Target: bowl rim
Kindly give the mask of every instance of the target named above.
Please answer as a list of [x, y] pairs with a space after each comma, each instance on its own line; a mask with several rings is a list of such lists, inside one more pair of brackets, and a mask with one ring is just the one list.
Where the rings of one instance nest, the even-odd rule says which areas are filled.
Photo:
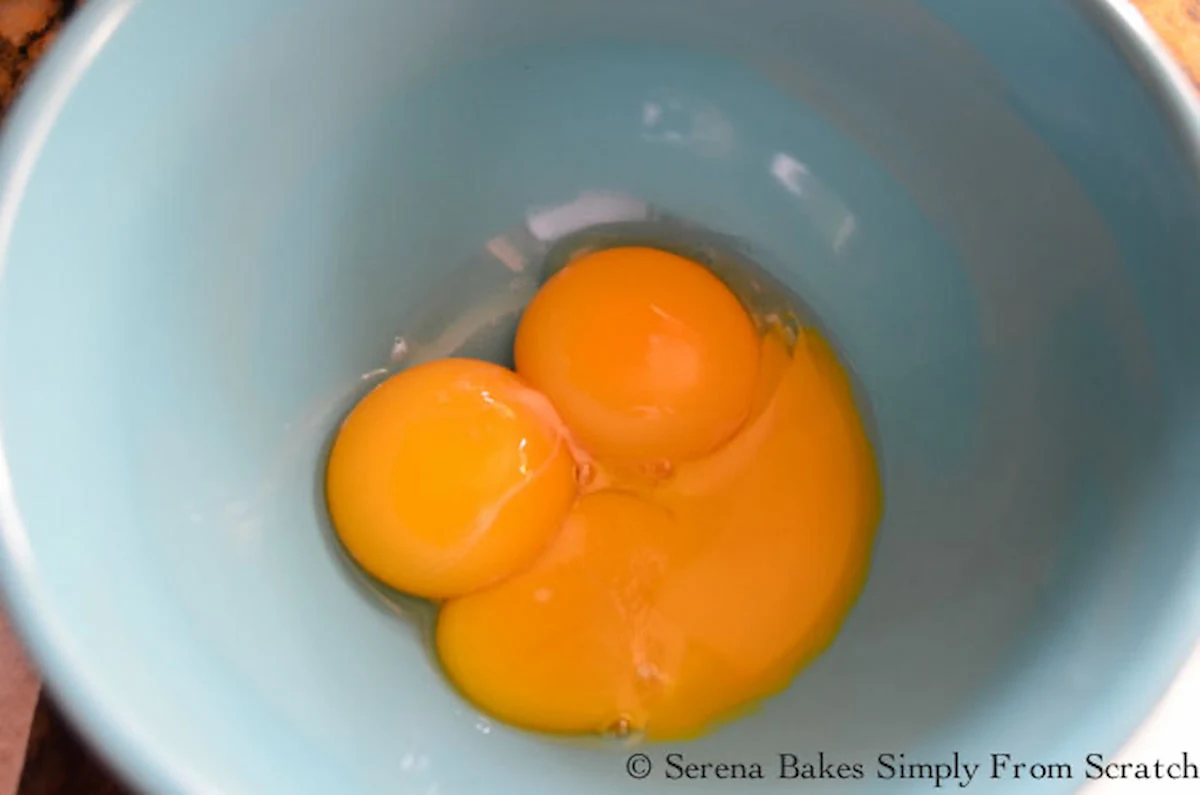
[[[38, 575], [28, 537], [17, 506], [0, 428], [0, 605], [6, 610], [12, 627], [41, 674], [43, 686], [53, 693], [60, 709], [95, 750], [128, 784], [148, 792], [213, 792], [212, 772], [201, 770], [146, 731], [135, 714], [96, 677], [52, 606]], [[2, 277], [21, 202], [45, 143], [76, 86], [139, 0], [93, 0], [79, 9], [34, 72], [7, 119], [0, 145], [0, 273]], [[1194, 179], [1200, 187], [1200, 94], [1160, 38], [1129, 0], [1075, 0], [1085, 16], [1093, 20], [1120, 50], [1129, 66], [1152, 95], [1191, 164]], [[1200, 643], [1195, 642], [1190, 664], [1181, 662], [1168, 687], [1119, 752], [1139, 746], [1160, 721], [1165, 706], [1185, 678], [1200, 678]]]
[[[1111, 39], [1139, 79], [1150, 92], [1168, 124], [1191, 167], [1193, 181], [1200, 185], [1200, 88], [1183, 69], [1164, 42], [1131, 0], [1076, 0], [1086, 16], [1092, 19]], [[1170, 682], [1135, 729], [1108, 761], [1130, 762], [1161, 757], [1155, 751], [1171, 740], [1179, 728], [1193, 721], [1200, 706], [1200, 639], [1196, 639], [1188, 653], [1175, 670]], [[1121, 781], [1094, 780], [1088, 782], [1080, 792], [1084, 795], [1106, 795], [1124, 791]]]
[[[69, 629], [52, 607], [44, 583], [40, 580], [24, 523], [20, 516], [0, 427], [0, 608], [4, 608], [10, 625], [40, 675], [42, 689], [52, 692], [57, 706], [88, 744], [122, 780], [142, 792], [213, 792], [210, 778], [143, 729], [136, 715], [94, 675], [83, 652], [74, 643]], [[38, 63], [5, 120], [0, 145], [0, 279], [3, 275], [21, 203], [47, 139], [76, 86], [140, 0], [94, 0], [77, 10], [56, 41]]]

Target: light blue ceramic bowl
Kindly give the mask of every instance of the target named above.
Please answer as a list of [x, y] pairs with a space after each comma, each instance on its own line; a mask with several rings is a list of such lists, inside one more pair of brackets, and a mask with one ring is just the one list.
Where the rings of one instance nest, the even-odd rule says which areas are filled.
[[[773, 778], [778, 754], [865, 764], [862, 781], [761, 781], [753, 792], [928, 793], [930, 781], [879, 780], [878, 754], [905, 753], [909, 761], [985, 761], [990, 752], [1073, 765], [1076, 781], [975, 780], [971, 792], [1068, 792], [1082, 784], [1087, 753], [1113, 754], [1136, 730], [1200, 636], [1200, 122], [1180, 79], [1119, 0], [878, 0], [873, 3], [747, 0], [349, 0], [345, 2], [94, 0], [67, 30], [10, 119], [2, 153], [0, 324], [0, 572], [10, 611], [50, 685], [88, 736], [129, 779], [151, 793], [513, 794], [684, 791], [665, 776], [670, 750], [697, 762], [761, 762]], [[558, 742], [488, 723], [447, 688], [415, 631], [369, 591], [337, 555], [325, 524], [319, 482], [322, 451], [345, 406], [415, 328], [434, 295], [488, 304], [499, 282], [454, 275], [499, 235], [545, 233], [545, 210], [596, 194], [632, 197], [747, 243], [810, 304], [843, 347], [873, 410], [888, 504], [867, 589], [832, 650], [761, 712], [678, 749], [650, 746], [651, 777], [631, 782], [624, 747]], [[498, 352], [515, 316], [504, 313], [476, 343]], [[746, 782], [687, 782], [687, 791], [746, 792]]]

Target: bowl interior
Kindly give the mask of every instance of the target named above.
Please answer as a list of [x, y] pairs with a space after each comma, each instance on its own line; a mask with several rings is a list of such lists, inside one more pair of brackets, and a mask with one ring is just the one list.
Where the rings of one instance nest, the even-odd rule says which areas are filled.
[[[468, 336], [478, 353], [502, 358], [520, 307], [503, 293], [514, 274], [493, 241], [533, 246], [602, 210], [650, 204], [746, 244], [818, 314], [854, 371], [874, 420], [886, 505], [868, 586], [835, 645], [785, 693], [699, 742], [648, 750], [657, 765], [673, 750], [694, 761], [762, 762], [771, 777], [781, 752], [865, 764], [863, 781], [810, 782], [810, 792], [909, 791], [876, 776], [879, 753], [986, 761], [991, 750], [1082, 765], [1086, 752], [1112, 753], [1145, 715], [1200, 630], [1196, 479], [1200, 474], [1200, 346], [1190, 314], [1200, 300], [1200, 193], [1153, 101], [1102, 33], [1077, 9], [1034, 2], [752, 3], [702, 0], [310, 2], [129, 3], [91, 2], [33, 87], [5, 150], [10, 183], [0, 217], [9, 236], [0, 291], [0, 418], [7, 469], [4, 571], [11, 604], [52, 684], [120, 767], [150, 789], [243, 792], [623, 792], [630, 784], [622, 762], [630, 749], [534, 737], [487, 721], [446, 686], [412, 622], [372, 591], [342, 559], [327, 527], [319, 476], [330, 434], [354, 398], [391, 367], [397, 338], [427, 353]], [[461, 318], [484, 318], [459, 337], [439, 333]], [[1024, 783], [1000, 780], [975, 784], [1015, 793]], [[670, 788], [659, 768], [642, 789]]]

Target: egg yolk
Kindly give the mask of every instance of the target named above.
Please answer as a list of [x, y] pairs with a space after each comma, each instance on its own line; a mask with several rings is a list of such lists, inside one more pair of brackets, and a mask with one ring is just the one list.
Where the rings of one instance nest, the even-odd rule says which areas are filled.
[[517, 725], [552, 732], [638, 731], [653, 739], [685, 739], [724, 717], [785, 687], [800, 666], [827, 646], [864, 581], [878, 499], [873, 460], [845, 378], [827, 345], [812, 332], [804, 332], [790, 357], [780, 336], [771, 333], [762, 343], [762, 359], [776, 365], [763, 371], [761, 389], [771, 394], [759, 415], [716, 453], [683, 464], [658, 484], [621, 483], [581, 497], [555, 544], [531, 570], [496, 586], [448, 603], [440, 613], [437, 649], [448, 674], [466, 696], [488, 712]]
[[426, 363], [395, 375], [370, 392], [350, 413], [336, 437], [327, 466], [326, 490], [331, 519], [349, 554], [367, 571], [390, 587], [419, 596], [440, 599], [469, 593], [497, 581], [530, 564], [555, 536], [575, 496], [574, 465], [561, 425], [547, 401], [506, 368], [480, 361], [448, 359]]
[[655, 491], [654, 500], [697, 536], [700, 552], [665, 578], [657, 604], [664, 621], [686, 636], [689, 653], [680, 664], [676, 688], [652, 716], [645, 729], [651, 737], [688, 737], [718, 718], [784, 688], [800, 667], [831, 643], [845, 615], [865, 583], [873, 531], [880, 514], [879, 488], [870, 447], [853, 401], [852, 390], [830, 347], [813, 331], [801, 335], [769, 405], [759, 417], [724, 448], [706, 459], [685, 464]]
[[597, 457], [631, 461], [684, 459], [707, 453], [731, 436], [747, 417], [753, 395], [757, 362], [757, 333], [753, 322], [733, 293], [704, 266], [665, 251], [641, 247], [621, 247], [589, 254], [567, 265], [544, 285], [523, 314], [515, 342], [516, 369], [531, 385], [549, 397], [578, 440]]
[[658, 678], [658, 668], [671, 653], [672, 629], [653, 608], [665, 577], [690, 546], [687, 529], [679, 525], [664, 508], [624, 492], [607, 490], [584, 495], [571, 511], [554, 545], [531, 569], [485, 591], [446, 603], [439, 616], [436, 641], [446, 672], [467, 697], [497, 717], [519, 726], [561, 733], [586, 733], [643, 726], [664, 682]]
[[335, 441], [326, 479], [333, 524], [351, 555], [368, 571], [396, 589], [440, 600], [435, 649], [448, 678], [467, 699], [497, 718], [528, 729], [567, 734], [637, 732], [658, 740], [689, 738], [785, 687], [798, 670], [831, 642], [865, 580], [881, 496], [874, 460], [848, 378], [822, 336], [806, 328], [792, 338], [768, 322], [763, 334], [732, 291], [701, 265], [655, 249], [625, 247], [585, 255], [552, 277], [532, 301], [519, 326], [515, 349], [517, 373], [475, 360], [445, 360], [415, 367], [386, 381], [354, 408]]

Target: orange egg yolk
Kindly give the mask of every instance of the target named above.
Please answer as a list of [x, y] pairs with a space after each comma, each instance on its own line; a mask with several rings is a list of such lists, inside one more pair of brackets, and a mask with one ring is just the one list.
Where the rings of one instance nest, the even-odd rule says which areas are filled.
[[350, 555], [369, 573], [393, 588], [419, 596], [440, 599], [467, 594], [501, 579], [532, 563], [555, 536], [574, 498], [574, 464], [560, 424], [547, 402], [509, 370], [490, 363], [447, 358], [415, 367], [382, 382], [354, 408], [338, 433], [329, 458], [326, 483], [327, 501], [334, 527]]
[[653, 739], [689, 738], [785, 687], [798, 669], [829, 644], [864, 583], [881, 498], [874, 461], [846, 374], [821, 336], [805, 329], [793, 343], [776, 327], [759, 336], [752, 318], [723, 283], [698, 264], [652, 249], [622, 247], [584, 256], [550, 279], [531, 304], [519, 327], [515, 351], [518, 375], [477, 361], [449, 360], [407, 370], [376, 389], [352, 412], [335, 443], [328, 470], [329, 503], [335, 527], [350, 552], [368, 571], [399, 590], [441, 599], [435, 642], [445, 673], [462, 694], [484, 711], [519, 727], [555, 733], [642, 733]]
[[581, 444], [598, 457], [632, 461], [671, 461], [705, 454], [730, 437], [747, 418], [755, 382], [757, 339], [755, 326], [736, 296], [711, 272], [690, 260], [652, 248], [626, 247], [606, 250], [580, 258], [553, 276], [533, 299], [522, 318], [515, 343], [516, 370], [533, 386], [549, 397]]
[[680, 464], [671, 475], [655, 483], [616, 480], [578, 500], [554, 546], [530, 570], [489, 589], [448, 603], [440, 615], [437, 644], [447, 674], [470, 699], [487, 711], [520, 726], [561, 733], [639, 731], [656, 740], [693, 736], [715, 721], [785, 687], [800, 666], [828, 645], [863, 583], [879, 504], [873, 460], [846, 380], [830, 350], [814, 333], [804, 332], [790, 356], [781, 336], [772, 333], [762, 341], [762, 359], [776, 365], [763, 370], [761, 390], [771, 395], [750, 423], [714, 454]]

